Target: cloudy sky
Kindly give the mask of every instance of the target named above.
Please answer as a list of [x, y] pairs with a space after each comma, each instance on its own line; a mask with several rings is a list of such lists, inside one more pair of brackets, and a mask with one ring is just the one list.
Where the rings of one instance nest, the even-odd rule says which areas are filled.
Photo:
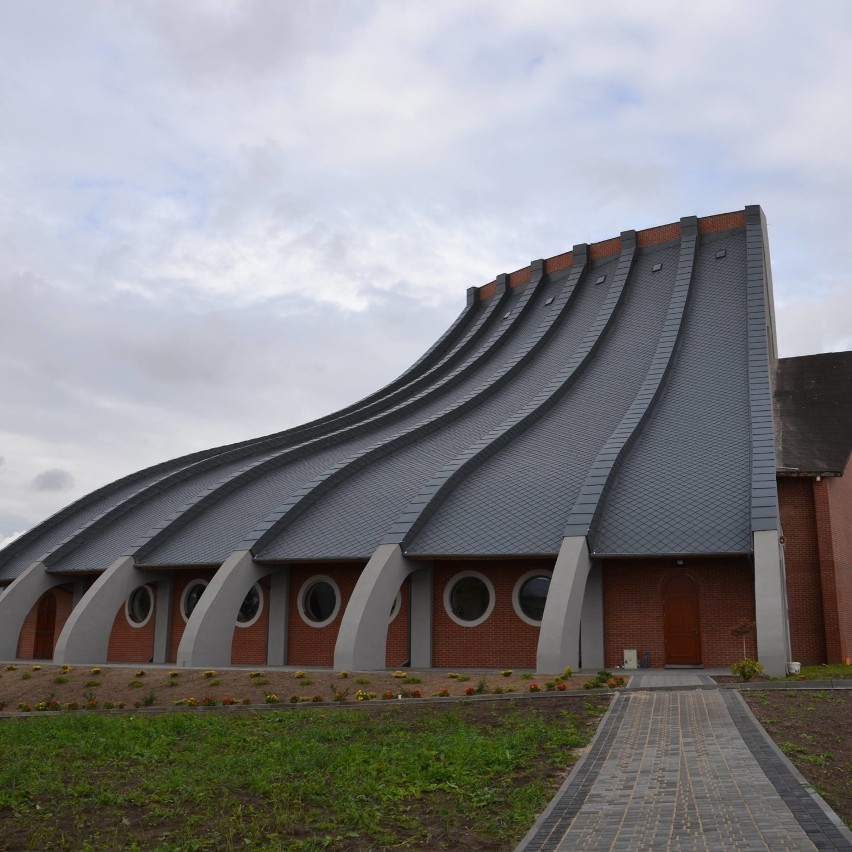
[[276, 431], [345, 405], [389, 380], [418, 356], [461, 310], [466, 288], [584, 242], [675, 220], [762, 204], [769, 218], [781, 355], [852, 349], [850, 205], [852, 198], [852, 6], [846, 0], [799, 2], [542, 2], [510, 0], [398, 2], [280, 2], [276, 0], [198, 0], [131, 2], [0, 0], [0, 542], [7, 541], [73, 499], [135, 469], [190, 451]]

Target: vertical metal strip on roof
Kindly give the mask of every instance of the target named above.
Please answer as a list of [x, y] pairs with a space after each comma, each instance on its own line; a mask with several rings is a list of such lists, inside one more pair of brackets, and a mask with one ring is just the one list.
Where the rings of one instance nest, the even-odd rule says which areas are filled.
[[[456, 486], [468, 475], [546, 413], [571, 387], [588, 364], [610, 327], [624, 293], [637, 253], [636, 231], [626, 231], [621, 234], [621, 253], [608, 293], [598, 314], [581, 343], [568, 362], [538, 394], [512, 417], [491, 431], [438, 471], [411, 502], [385, 536], [382, 543], [400, 543], [403, 547], [414, 538]], [[588, 246], [575, 248], [571, 279], [575, 285], [586, 271], [588, 260]]]
[[650, 364], [646, 377], [633, 402], [618, 425], [600, 451], [591, 467], [567, 520], [564, 537], [594, 535], [596, 522], [602, 510], [618, 469], [646, 419], [668, 374], [679, 337], [693, 276], [699, 238], [697, 217], [684, 217], [680, 223], [680, 251], [674, 287], [656, 350]]
[[779, 529], [774, 426], [770, 369], [769, 311], [770, 299], [766, 221], [762, 209], [757, 204], [745, 207], [746, 233], [748, 353], [748, 378], [751, 436], [751, 492], [750, 507], [752, 531]]

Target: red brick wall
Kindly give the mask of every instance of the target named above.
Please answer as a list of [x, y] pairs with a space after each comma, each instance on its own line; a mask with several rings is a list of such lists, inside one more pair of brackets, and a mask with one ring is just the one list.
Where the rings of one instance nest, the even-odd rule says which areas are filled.
[[270, 592], [268, 576], [259, 582], [263, 597], [262, 610], [256, 621], [248, 627], [233, 626], [231, 663], [235, 665], [265, 665], [267, 658]]
[[46, 592], [39, 598], [30, 610], [23, 624], [19, 638], [17, 650], [17, 657], [21, 659], [34, 659], [34, 649], [37, 612], [39, 602], [47, 595], [53, 595], [56, 600], [56, 615], [54, 635], [54, 647], [72, 609], [73, 596], [72, 590], [58, 586]]
[[125, 614], [125, 601], [122, 602], [115, 616], [109, 640], [107, 658], [108, 662], [121, 662], [144, 663], [150, 662], [153, 656], [154, 632], [156, 617], [157, 588], [154, 583], [149, 586], [153, 595], [153, 610], [147, 622], [141, 627], [134, 627], [128, 621]]
[[172, 600], [170, 619], [170, 630], [169, 651], [167, 656], [168, 662], [175, 662], [177, 658], [177, 651], [185, 629], [186, 625], [180, 610], [181, 598], [186, 587], [195, 580], [205, 580], [209, 582], [215, 573], [214, 568], [206, 571], [195, 571], [189, 572], [179, 571], [174, 573]]
[[387, 650], [386, 657], [386, 666], [395, 669], [409, 661], [410, 655], [409, 627], [410, 617], [410, 583], [407, 579], [401, 589], [401, 604], [399, 612], [388, 628]]
[[[696, 581], [699, 591], [700, 626], [702, 661], [708, 667], [727, 666], [743, 656], [742, 638], [732, 635], [731, 631], [746, 620], [753, 622], [755, 617], [753, 571], [746, 557], [687, 559], [684, 566], [677, 566], [674, 559], [640, 560], [607, 560], [603, 566], [603, 590], [605, 653], [605, 664], [610, 667], [622, 663], [624, 649], [635, 648], [641, 654], [646, 650], [650, 652], [650, 666], [661, 667], [665, 664], [663, 609], [663, 587], [668, 578], [677, 573], [686, 574]], [[749, 657], [756, 657], [755, 635], [753, 631], [746, 639], [746, 652]]]
[[[342, 563], [330, 564], [323, 563], [315, 565], [292, 565], [290, 571], [290, 581], [288, 623], [287, 664], [299, 666], [332, 666], [335, 645], [342, 617], [363, 565]], [[315, 575], [325, 575], [331, 577], [338, 586], [341, 596], [341, 604], [337, 616], [328, 626], [320, 628], [313, 627], [305, 623], [298, 611], [298, 596], [304, 582]]]
[[792, 659], [807, 664], [826, 663], [826, 637], [820, 559], [820, 545], [816, 520], [813, 479], [783, 477], [778, 479], [779, 510], [785, 542], [784, 549]]
[[[434, 570], [433, 611], [433, 666], [440, 668], [486, 667], [491, 668], [515, 667], [535, 668], [539, 628], [522, 621], [515, 612], [512, 602], [513, 590], [518, 579], [524, 574], [537, 568], [549, 571], [553, 566], [553, 559], [543, 560], [513, 560], [488, 562], [462, 561], [436, 563]], [[489, 618], [478, 627], [464, 627], [457, 624], [447, 615], [444, 605], [444, 590], [454, 575], [465, 570], [479, 571], [491, 580], [495, 591], [495, 606]]]
[[827, 624], [827, 628], [835, 627], [836, 633], [831, 637], [836, 644], [834, 648], [829, 645], [829, 662], [842, 662], [852, 658], [852, 464], [848, 464], [842, 477], [825, 479], [820, 483], [815, 483], [815, 488], [827, 489], [833, 549], [833, 585], [827, 582], [829, 578], [824, 577], [823, 586], [826, 594], [833, 592], [835, 599], [836, 625]]

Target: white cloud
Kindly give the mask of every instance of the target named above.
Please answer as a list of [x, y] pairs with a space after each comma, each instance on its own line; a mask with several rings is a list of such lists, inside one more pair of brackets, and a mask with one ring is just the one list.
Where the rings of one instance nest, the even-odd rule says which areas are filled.
[[[761, 203], [769, 217], [782, 355], [849, 347], [845, 278], [852, 256], [845, 230], [852, 175], [848, 80], [852, 78], [852, 8], [839, 0], [816, 0], [806, 16], [792, 0], [684, 6], [678, 3], [441, 2], [280, 4], [271, 0], [131, 4], [31, 3], [0, 7], [4, 119], [0, 142], [0, 351], [5, 386], [0, 516], [33, 522], [104, 481], [186, 450], [272, 431], [342, 405], [401, 371], [457, 314], [467, 288], [583, 241], [601, 240], [619, 231]], [[28, 486], [39, 472], [53, 468], [75, 471], [75, 486], [65, 493], [35, 492]], [[0, 535], [21, 527], [20, 520], [7, 520]]]

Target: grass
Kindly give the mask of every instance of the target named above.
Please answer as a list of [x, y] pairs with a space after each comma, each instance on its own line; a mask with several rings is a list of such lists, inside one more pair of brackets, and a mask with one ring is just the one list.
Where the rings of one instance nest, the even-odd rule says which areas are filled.
[[219, 849], [230, 848], [317, 850], [403, 845], [433, 848], [494, 848], [494, 841], [516, 843], [548, 800], [570, 760], [570, 749], [585, 744], [606, 701], [560, 702], [547, 712], [541, 702], [507, 702], [490, 709], [479, 706], [376, 708], [366, 711], [323, 709], [289, 712], [222, 714], [171, 713], [153, 717], [76, 715], [7, 720], [0, 725], [0, 748], [7, 758], [0, 766], [0, 836], [12, 848], [95, 850], [105, 848]]
[[802, 666], [800, 676], [807, 680], [814, 679], [852, 678], [852, 665], [837, 664], [808, 665]]

